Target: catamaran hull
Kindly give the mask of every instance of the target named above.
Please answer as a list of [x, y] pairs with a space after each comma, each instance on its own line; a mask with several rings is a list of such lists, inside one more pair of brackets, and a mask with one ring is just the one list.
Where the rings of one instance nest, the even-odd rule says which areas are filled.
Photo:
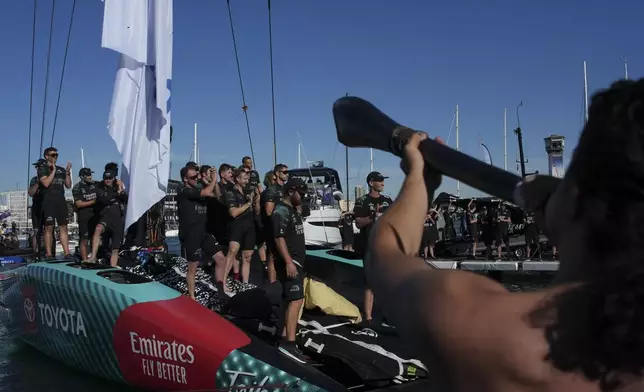
[[89, 269], [76, 268], [71, 262], [33, 263], [2, 272], [0, 304], [4, 311], [0, 313], [10, 330], [36, 349], [61, 362], [102, 378], [154, 391], [176, 391], [228, 389], [246, 386], [257, 392], [277, 390], [297, 385], [301, 391], [339, 391], [345, 388], [313, 368], [293, 362], [263, 342], [257, 341], [217, 314], [164, 285], [150, 281], [128, 272], [109, 268]]

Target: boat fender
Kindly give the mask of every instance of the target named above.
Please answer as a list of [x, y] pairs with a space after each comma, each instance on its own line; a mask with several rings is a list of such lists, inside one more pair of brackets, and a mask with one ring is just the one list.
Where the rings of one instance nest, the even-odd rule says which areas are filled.
[[318, 344], [314, 342], [313, 341], [311, 338], [307, 338], [309, 339], [305, 342], [304, 347], [310, 347], [315, 350], [318, 354], [320, 354], [324, 348], [325, 344]]

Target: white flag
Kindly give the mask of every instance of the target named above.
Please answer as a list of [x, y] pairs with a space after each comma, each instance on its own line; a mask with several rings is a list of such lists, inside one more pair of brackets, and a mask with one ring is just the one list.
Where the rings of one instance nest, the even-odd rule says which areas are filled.
[[108, 130], [122, 156], [123, 168], [121, 177], [129, 194], [125, 224], [125, 229], [135, 222], [153, 205], [165, 197], [170, 173], [170, 138], [171, 112], [170, 107], [172, 68], [173, 0], [105, 0], [102, 42], [102, 46], [121, 53], [114, 89], [108, 124]]

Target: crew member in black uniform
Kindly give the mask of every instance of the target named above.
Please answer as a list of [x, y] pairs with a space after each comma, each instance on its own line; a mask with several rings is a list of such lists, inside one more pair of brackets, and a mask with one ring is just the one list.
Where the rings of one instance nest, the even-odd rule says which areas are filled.
[[444, 241], [455, 237], [454, 219], [453, 212], [453, 207], [450, 201], [448, 206], [444, 207], [443, 212], [443, 216], [445, 224], [444, 227]]
[[289, 177], [287, 165], [279, 164], [274, 167], [272, 174], [272, 182], [262, 193], [260, 199], [260, 206], [262, 225], [264, 232], [264, 238], [266, 238], [267, 256], [267, 272], [269, 283], [275, 282], [277, 278], [274, 263], [274, 257], [276, 250], [273, 238], [271, 217], [275, 207], [280, 201], [283, 196], [283, 187]]
[[103, 241], [110, 242], [110, 264], [113, 268], [118, 266], [119, 250], [123, 242], [125, 219], [125, 203], [127, 203], [127, 194], [122, 183], [116, 180], [115, 172], [107, 171], [103, 175], [103, 181], [97, 184], [96, 191], [97, 195], [96, 202], [96, 209], [98, 216], [98, 221], [92, 239], [92, 253], [88, 261], [91, 262], [96, 262], [98, 258], [97, 255], [102, 236]]
[[343, 211], [338, 223], [338, 228], [339, 228], [342, 240], [342, 245], [344, 250], [351, 251], [353, 250], [354, 237], [355, 237], [354, 233], [353, 224], [355, 221], [355, 217], [352, 211]]
[[271, 220], [273, 228], [273, 236], [277, 250], [274, 262], [278, 279], [281, 283], [283, 299], [288, 303], [285, 313], [283, 335], [284, 339], [279, 348], [281, 352], [299, 362], [306, 363], [307, 359], [295, 344], [296, 332], [300, 310], [304, 301], [304, 286], [306, 249], [304, 232], [301, 214], [296, 210], [306, 196], [307, 187], [303, 180], [296, 178], [292, 178], [283, 187], [283, 197], [273, 210]]
[[80, 179], [78, 183], [74, 185], [72, 192], [74, 200], [74, 204], [77, 214], [77, 219], [79, 231], [81, 260], [88, 260], [88, 242], [93, 236], [97, 223], [94, 219], [95, 215], [95, 206], [97, 195], [97, 187], [95, 182], [92, 178], [92, 170], [89, 168], [81, 168], [78, 174]]
[[[391, 198], [380, 193], [384, 190], [384, 180], [388, 177], [384, 177], [380, 172], [375, 171], [368, 174], [366, 181], [369, 187], [369, 193], [356, 200], [354, 208], [354, 214], [356, 218], [356, 225], [360, 230], [360, 234], [356, 237], [355, 250], [360, 256], [364, 258], [368, 245], [369, 235], [374, 223], [393, 202]], [[373, 293], [368, 286], [365, 277], [364, 309], [365, 317], [365, 321], [372, 322], [372, 315], [374, 299]]]
[[483, 206], [478, 220], [481, 225], [482, 238], [486, 248], [486, 256], [488, 260], [493, 260], [492, 244], [495, 238], [496, 231], [495, 230], [496, 224], [495, 219], [494, 210], [485, 206]]
[[524, 217], [524, 234], [526, 246], [526, 259], [529, 261], [534, 253], [531, 250], [531, 246], [536, 247], [536, 252], [538, 255], [538, 259], [542, 261], [542, 254], [539, 237], [539, 229], [535, 220], [535, 216], [533, 212], [526, 211]]
[[478, 244], [479, 238], [479, 214], [477, 211], [476, 205], [473, 199], [468, 203], [467, 211], [465, 215], [467, 225], [467, 229], [470, 235], [472, 243], [472, 247], [471, 254], [472, 259], [476, 259], [476, 252]]
[[186, 166], [181, 169], [180, 173], [183, 183], [177, 195], [177, 202], [179, 221], [179, 237], [181, 244], [181, 254], [188, 263], [188, 269], [186, 277], [189, 295], [191, 299], [195, 299], [195, 280], [197, 268], [203, 257], [208, 261], [213, 260], [215, 264], [215, 282], [225, 290], [225, 279], [224, 272], [226, 260], [214, 236], [207, 231], [208, 201], [216, 199], [215, 189], [217, 185], [215, 169], [209, 168], [207, 172], [200, 173], [203, 184], [199, 182], [199, 171], [197, 167], [191, 166]]
[[[43, 194], [39, 191], [42, 186], [39, 181], [38, 176], [35, 176], [31, 178], [28, 191], [28, 195], [32, 198], [32, 202], [31, 215], [33, 232], [31, 236], [31, 245], [35, 255], [39, 255], [40, 251], [41, 238], [43, 233], [42, 204], [42, 198]], [[44, 159], [40, 159], [32, 165], [39, 171], [41, 166], [47, 165], [47, 161]]]
[[241, 272], [241, 278], [243, 283], [248, 283], [250, 276], [250, 263], [255, 246], [255, 223], [252, 208], [255, 199], [256, 189], [253, 189], [249, 195], [245, 191], [249, 176], [243, 169], [236, 169], [233, 173], [233, 177], [235, 181], [235, 185], [224, 193], [224, 203], [232, 220], [228, 226], [228, 234], [229, 244], [225, 274], [227, 276], [231, 269], [239, 251], [241, 250], [242, 261]]
[[504, 203], [500, 203], [497, 209], [496, 218], [497, 216], [496, 237], [495, 241], [497, 249], [497, 260], [501, 261], [502, 257], [502, 244], [505, 244], [505, 247], [507, 255], [507, 259], [511, 259], [511, 252], [509, 240], [509, 226], [511, 219], [507, 207]]
[[53, 256], [54, 246], [54, 225], [58, 224], [61, 245], [66, 256], [70, 255], [68, 240], [68, 232], [67, 227], [69, 216], [68, 208], [64, 193], [66, 188], [71, 188], [71, 172], [72, 164], [68, 162], [66, 168], [61, 167], [56, 165], [58, 157], [58, 150], [53, 147], [49, 147], [44, 150], [43, 154], [48, 164], [39, 167], [38, 172], [38, 176], [41, 186], [39, 191], [42, 195], [42, 208], [44, 231], [46, 256], [50, 257]]
[[438, 240], [438, 232], [437, 223], [439, 215], [438, 211], [432, 207], [427, 213], [426, 218], [424, 224], [422, 244], [423, 244], [423, 256], [428, 259], [436, 260], [435, 253], [435, 245]]
[[265, 265], [267, 260], [266, 251], [266, 240], [262, 226], [261, 207], [260, 196], [261, 198], [262, 188], [259, 173], [254, 168], [252, 157], [246, 156], [242, 158], [242, 168], [248, 172], [249, 176], [249, 180], [247, 186], [247, 192], [249, 192], [253, 189], [256, 189], [255, 198], [253, 201], [253, 209], [255, 224], [255, 232], [257, 251], [262, 265]]

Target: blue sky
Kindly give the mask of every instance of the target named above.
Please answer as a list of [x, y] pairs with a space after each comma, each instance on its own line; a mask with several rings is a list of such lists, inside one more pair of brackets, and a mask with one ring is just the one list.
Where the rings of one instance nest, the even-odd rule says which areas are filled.
[[[644, 3], [633, 1], [493, 1], [457, 0], [448, 2], [412, 1], [338, 0], [316, 1], [272, 0], [278, 161], [296, 167], [299, 132], [308, 160], [322, 160], [339, 171], [344, 179], [344, 147], [337, 144], [331, 111], [332, 102], [347, 92], [368, 99], [400, 122], [447, 139], [456, 103], [460, 105], [460, 147], [465, 152], [480, 158], [479, 136], [490, 149], [495, 165], [503, 167], [503, 109], [508, 107], [508, 169], [516, 171], [517, 144], [512, 132], [516, 124], [516, 105], [525, 102], [520, 112], [529, 171], [547, 171], [543, 138], [555, 132], [566, 137], [567, 159], [576, 143], [583, 116], [583, 60], [587, 61], [590, 94], [623, 76], [622, 55], [628, 56], [630, 78], [641, 78], [644, 68], [644, 28], [641, 23]], [[191, 154], [193, 123], [199, 123], [201, 160], [205, 163], [238, 163], [249, 149], [225, 0], [175, 0], [172, 116], [175, 133], [172, 148], [173, 178]], [[119, 161], [119, 155], [106, 130], [118, 55], [101, 47], [102, 3], [98, 0], [79, 0], [77, 5], [54, 142], [60, 152], [62, 165], [71, 160], [75, 175], [80, 165], [80, 149], [84, 148], [86, 164], [98, 172], [108, 160]], [[0, 32], [4, 57], [0, 69], [4, 174], [0, 179], [0, 191], [27, 187], [27, 156], [32, 0], [0, 1]], [[257, 166], [261, 173], [272, 166], [272, 136], [267, 1], [231, 1]], [[31, 163], [39, 156], [48, 35], [52, 0], [38, 0]], [[50, 142], [65, 42], [72, 0], [57, 0], [54, 26], [44, 146]], [[386, 189], [395, 196], [402, 180], [397, 159], [382, 152], [375, 152], [375, 168], [392, 177]], [[368, 149], [350, 150], [350, 184], [363, 183], [370, 166]], [[455, 191], [454, 181], [444, 180], [443, 190]], [[463, 186], [462, 195], [477, 193]], [[448, 143], [455, 145], [453, 130]]]

